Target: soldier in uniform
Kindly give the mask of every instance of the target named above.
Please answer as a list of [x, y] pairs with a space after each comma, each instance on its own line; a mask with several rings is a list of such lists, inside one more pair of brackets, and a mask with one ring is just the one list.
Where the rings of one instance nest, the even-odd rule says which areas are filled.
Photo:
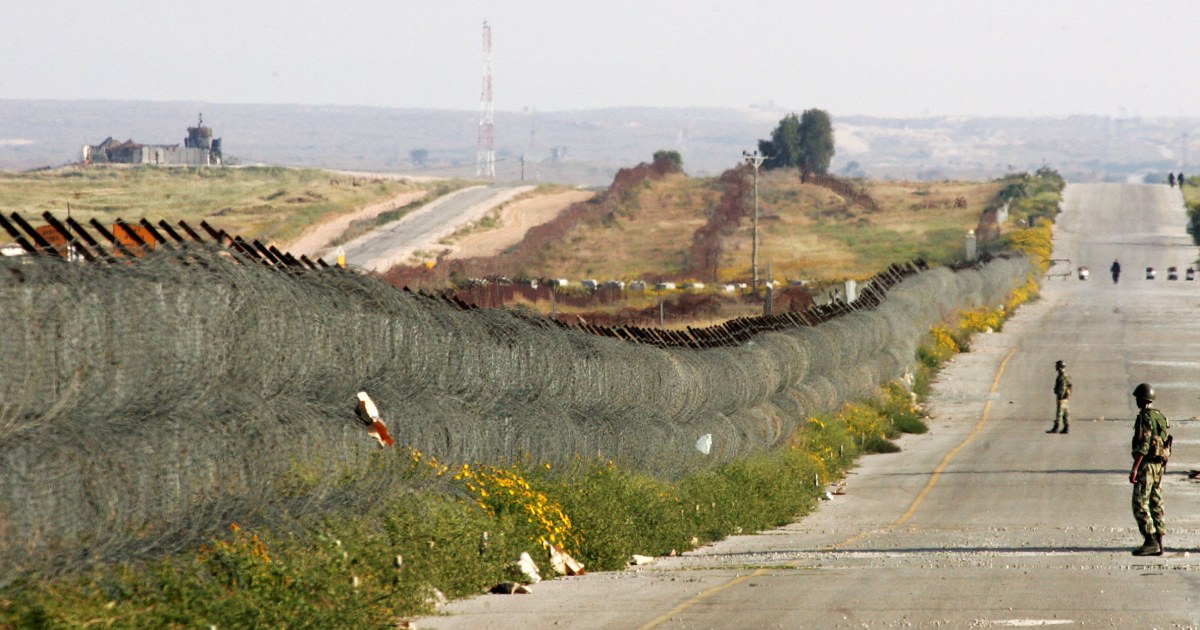
[[1163, 554], [1164, 514], [1161, 483], [1170, 447], [1169, 422], [1162, 412], [1151, 407], [1156, 394], [1148, 383], [1140, 383], [1132, 392], [1140, 410], [1135, 420], [1132, 448], [1133, 465], [1128, 480], [1133, 484], [1132, 501], [1133, 513], [1144, 540], [1143, 545], [1132, 552], [1136, 556], [1158, 556]]
[[1054, 387], [1054, 391], [1056, 398], [1056, 414], [1053, 426], [1045, 433], [1053, 433], [1060, 432], [1059, 427], [1061, 422], [1061, 433], [1066, 435], [1069, 431], [1069, 421], [1070, 417], [1068, 401], [1071, 395], [1072, 385], [1069, 377], [1065, 369], [1065, 363], [1062, 359], [1055, 362], [1057, 376]]

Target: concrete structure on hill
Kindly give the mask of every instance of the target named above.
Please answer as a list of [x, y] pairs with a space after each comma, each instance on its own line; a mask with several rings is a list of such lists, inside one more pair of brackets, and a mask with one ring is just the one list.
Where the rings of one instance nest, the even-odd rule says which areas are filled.
[[223, 164], [221, 138], [213, 138], [212, 128], [203, 125], [202, 115], [196, 127], [187, 127], [187, 136], [184, 140], [184, 146], [174, 145], [153, 145], [137, 143], [132, 140], [120, 142], [109, 137], [97, 145], [85, 145], [82, 150], [82, 162], [87, 163], [110, 163], [199, 166], [218, 166]]

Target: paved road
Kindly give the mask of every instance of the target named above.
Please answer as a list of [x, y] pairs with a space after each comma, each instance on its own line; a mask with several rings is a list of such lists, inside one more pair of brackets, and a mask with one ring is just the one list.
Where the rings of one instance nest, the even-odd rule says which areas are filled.
[[[461, 225], [483, 217], [488, 211], [520, 194], [533, 189], [532, 186], [476, 186], [463, 189], [437, 199], [398, 220], [385, 225], [344, 245], [347, 264], [383, 273], [394, 265], [404, 263], [414, 253], [423, 250], [436, 251], [439, 247], [436, 241], [454, 232]], [[336, 252], [325, 256], [328, 263], [336, 262]]]
[[[940, 376], [931, 405], [931, 432], [902, 439], [903, 453], [869, 456], [848, 480], [847, 492], [796, 524], [759, 535], [741, 536], [643, 568], [543, 582], [525, 596], [490, 595], [452, 604], [446, 617], [418, 620], [419, 628], [569, 627], [574, 628], [982, 628], [1025, 627], [1200, 628], [1200, 484], [1186, 480], [1186, 472], [1200, 463], [1200, 282], [1165, 281], [1166, 266], [1184, 267], [1195, 257], [1178, 191], [1162, 186], [1105, 184], [1069, 186], [1056, 237], [1056, 255], [1093, 269], [1091, 280], [1048, 279], [1041, 300], [1025, 308], [999, 333], [983, 335]], [[1139, 381], [1153, 382], [1176, 435], [1175, 455], [1165, 482], [1168, 554], [1159, 558], [1135, 558], [1128, 552], [1141, 541], [1130, 512], [1129, 445], [1134, 407], [1128, 394]], [[1054, 360], [1064, 358], [1074, 381], [1072, 434], [1045, 435], [1052, 420]], [[1106, 269], [1118, 257], [1127, 272], [1116, 286], [1108, 279]], [[1159, 280], [1146, 281], [1138, 271], [1150, 264], [1160, 269]]]

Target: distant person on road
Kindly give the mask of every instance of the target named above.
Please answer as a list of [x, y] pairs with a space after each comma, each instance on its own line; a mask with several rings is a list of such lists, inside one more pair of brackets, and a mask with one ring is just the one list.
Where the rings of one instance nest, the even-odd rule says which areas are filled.
[[1183, 172], [1180, 172], [1177, 177], [1177, 181], [1181, 191], [1183, 187], [1185, 182], [1185, 177]]
[[1163, 554], [1164, 516], [1161, 482], [1170, 453], [1172, 439], [1168, 433], [1169, 421], [1162, 412], [1151, 407], [1156, 393], [1148, 383], [1140, 383], [1132, 392], [1140, 410], [1135, 420], [1132, 448], [1133, 465], [1128, 480], [1133, 484], [1132, 501], [1133, 514], [1144, 539], [1143, 545], [1131, 553], [1136, 556], [1158, 556]]
[[[1072, 385], [1065, 368], [1065, 363], [1062, 359], [1055, 362], [1057, 375], [1054, 387], [1054, 391], [1056, 398], [1056, 414], [1053, 426], [1045, 433], [1056, 433], [1067, 434], [1069, 430], [1069, 422], [1070, 416], [1068, 403], [1071, 393]], [[1061, 432], [1059, 427], [1061, 421]]]
[[1171, 188], [1174, 188], [1175, 184], [1175, 176], [1173, 172], [1169, 172], [1168, 179], [1169, 184]]
[[1121, 271], [1121, 266], [1118, 260], [1114, 259], [1110, 269], [1112, 276], [1113, 283], [1115, 284], [1118, 282]]

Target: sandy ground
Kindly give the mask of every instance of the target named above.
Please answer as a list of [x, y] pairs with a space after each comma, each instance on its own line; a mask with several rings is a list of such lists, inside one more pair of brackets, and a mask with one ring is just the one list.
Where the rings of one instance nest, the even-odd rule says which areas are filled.
[[399, 194], [385, 201], [370, 205], [353, 212], [338, 216], [313, 226], [294, 241], [288, 244], [282, 249], [296, 256], [305, 255], [311, 257], [319, 257], [334, 239], [343, 234], [353, 221], [373, 218], [386, 211], [401, 207], [426, 195], [427, 191], [411, 191]]
[[444, 249], [439, 242], [463, 226], [479, 220], [495, 209], [513, 199], [534, 189], [534, 186], [478, 185], [462, 189], [429, 202], [398, 220], [382, 226], [343, 245], [348, 265], [380, 272], [384, 272], [397, 264], [418, 263], [431, 251]]
[[469, 234], [453, 243], [453, 250], [448, 259], [461, 258], [495, 256], [505, 249], [521, 241], [530, 228], [548, 222], [572, 204], [588, 200], [594, 196], [594, 191], [572, 190], [563, 192], [526, 199], [512, 203], [502, 209], [499, 218], [500, 228]]

